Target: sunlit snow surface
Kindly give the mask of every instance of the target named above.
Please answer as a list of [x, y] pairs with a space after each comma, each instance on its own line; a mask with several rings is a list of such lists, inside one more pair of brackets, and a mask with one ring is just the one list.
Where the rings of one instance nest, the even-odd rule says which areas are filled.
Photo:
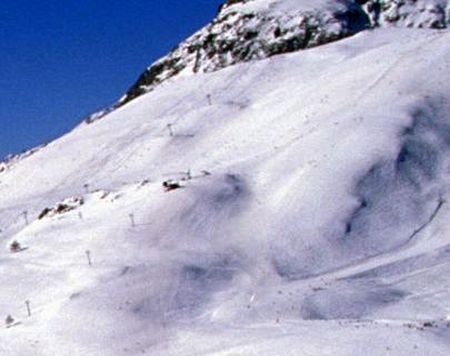
[[[0, 173], [0, 220], [2, 248], [0, 255], [0, 317], [13, 316], [18, 324], [0, 329], [0, 355], [30, 355], [35, 356], [84, 355], [448, 355], [450, 351], [450, 329], [445, 318], [450, 314], [449, 156], [450, 146], [450, 33], [443, 30], [369, 30], [346, 40], [305, 51], [232, 67], [210, 74], [175, 77], [92, 125], [85, 124]], [[45, 207], [51, 208], [70, 197], [81, 197], [84, 203], [69, 211], [36, 219]], [[183, 188], [165, 193], [161, 182], [171, 179], [178, 180]], [[16, 239], [24, 249], [12, 254], [8, 246]], [[29, 299], [32, 315], [28, 318], [25, 301]], [[86, 251], [90, 252], [92, 266], [88, 265]]]
[[248, 13], [263, 13], [267, 12], [276, 13], [290, 13], [294, 11], [331, 10], [337, 10], [335, 9], [344, 10], [351, 4], [351, 1], [346, 0], [342, 1], [324, 0], [303, 0], [300, 2], [297, 0], [257, 0], [259, 1], [238, 2], [234, 5], [230, 5], [225, 11], [225, 13], [237, 11]]

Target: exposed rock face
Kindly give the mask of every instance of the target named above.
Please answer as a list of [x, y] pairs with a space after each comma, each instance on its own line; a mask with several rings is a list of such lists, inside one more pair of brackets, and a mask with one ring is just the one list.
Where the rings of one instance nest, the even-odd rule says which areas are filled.
[[359, 3], [363, 5], [366, 12], [371, 15], [372, 24], [386, 27], [391, 26], [442, 29], [447, 27], [449, 21], [450, 3], [446, 0], [386, 0], [382, 1], [378, 0], [360, 0]]
[[71, 197], [66, 199], [61, 202], [57, 203], [54, 207], [50, 208], [44, 208], [38, 217], [39, 221], [45, 217], [51, 217], [59, 214], [63, 214], [72, 210], [76, 209], [84, 204], [84, 201], [82, 197]]
[[116, 108], [121, 106], [141, 95], [150, 91], [160, 83], [180, 73], [212, 72], [237, 63], [250, 61], [321, 45], [344, 38], [371, 27], [406, 27], [439, 29], [447, 27], [450, 15], [450, 1], [445, 0], [264, 0], [228, 0], [219, 9], [217, 17], [208, 25], [183, 42], [170, 53], [147, 68], [116, 105], [92, 115], [85, 121], [89, 123], [101, 118]]
[[156, 85], [188, 68], [194, 72], [211, 72], [241, 62], [265, 58], [282, 53], [292, 52], [301, 49], [317, 46], [349, 36], [370, 26], [369, 18], [359, 5], [349, 1], [332, 4], [317, 0], [318, 6], [297, 4], [285, 6], [283, 2], [260, 0], [230, 0], [220, 8], [219, 13], [215, 20], [210, 24], [179, 45], [175, 50], [149, 67], [121, 100], [120, 106], [150, 90]]

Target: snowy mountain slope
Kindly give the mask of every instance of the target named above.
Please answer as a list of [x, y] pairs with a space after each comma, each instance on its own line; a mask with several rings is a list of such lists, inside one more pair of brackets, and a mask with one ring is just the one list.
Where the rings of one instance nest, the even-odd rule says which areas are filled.
[[[447, 355], [450, 348], [449, 299], [449, 154], [450, 145], [449, 104], [449, 31], [388, 28], [369, 31], [324, 46], [235, 65], [213, 72], [174, 76], [94, 124], [82, 124], [67, 135], [0, 169], [0, 270], [0, 311], [17, 319], [14, 326], [0, 329], [0, 355], [302, 355]], [[221, 10], [223, 14], [237, 6], [263, 14], [269, 1], [231, 2]], [[298, 8], [297, 2], [286, 0], [271, 8], [281, 12]], [[180, 188], [165, 193], [162, 182], [180, 184]], [[11, 242], [18, 241], [22, 248], [11, 254]], [[318, 2], [303, 2], [302, 11]], [[27, 317], [26, 300], [31, 306], [31, 317]]]
[[[391, 0], [384, 1], [376, 0], [314, 1], [280, 0], [251, 0], [249, 1], [227, 1], [221, 8], [216, 18], [208, 25], [183, 42], [169, 54], [153, 64], [143, 72], [137, 81], [122, 98], [116, 106], [120, 106], [149, 91], [168, 78], [182, 73], [186, 75], [191, 73], [215, 71], [238, 63], [267, 58], [272, 56], [318, 46], [338, 40], [375, 26], [389, 27], [393, 26], [438, 29], [446, 28], [449, 21], [450, 3], [446, 0], [409, 0], [405, 1]], [[110, 112], [111, 109], [92, 115], [87, 121], [94, 121]]]
[[331, 42], [350, 35], [369, 27], [369, 18], [360, 6], [350, 1], [288, 1], [260, 0], [247, 2], [226, 2], [221, 8], [216, 18], [208, 25], [183, 42], [172, 52], [149, 67], [119, 102], [120, 106], [149, 91], [168, 78], [183, 73], [211, 72], [238, 63], [265, 58]]
[[[1, 355], [204, 355], [257, 354], [404, 355], [447, 354], [450, 346], [447, 317], [449, 308], [448, 174], [449, 127], [448, 114], [449, 33], [445, 31], [379, 29], [322, 47], [231, 67], [218, 72], [173, 78], [91, 126], [84, 124], [0, 174], [0, 221], [4, 249], [0, 253], [0, 310], [18, 319], [20, 324], [0, 331]], [[44, 209], [73, 196], [83, 198], [83, 204], [68, 212], [37, 218]], [[178, 179], [183, 188], [164, 193], [161, 183], [168, 179]], [[13, 254], [8, 249], [14, 239], [27, 249]], [[31, 301], [32, 317], [26, 317], [25, 300]], [[90, 252], [92, 267], [87, 264], [86, 251]]]

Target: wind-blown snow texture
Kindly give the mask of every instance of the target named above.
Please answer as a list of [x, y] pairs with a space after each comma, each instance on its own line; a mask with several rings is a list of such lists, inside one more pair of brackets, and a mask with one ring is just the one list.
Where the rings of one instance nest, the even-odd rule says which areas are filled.
[[[448, 355], [450, 348], [450, 329], [447, 319], [450, 308], [450, 209], [449, 205], [450, 159], [450, 82], [450, 33], [446, 30], [391, 28], [377, 28], [324, 46], [232, 66], [210, 73], [175, 76], [93, 124], [82, 124], [67, 135], [30, 154], [6, 163], [0, 173], [0, 221], [3, 249], [0, 253], [0, 312], [16, 319], [16, 324], [0, 330], [0, 355], [8, 355], [333, 355]], [[181, 188], [165, 192], [161, 183], [165, 181]], [[11, 254], [11, 242], [18, 241], [22, 249]], [[285, 0], [278, 6], [295, 7], [296, 2]], [[30, 301], [31, 317], [27, 317], [26, 300]]]

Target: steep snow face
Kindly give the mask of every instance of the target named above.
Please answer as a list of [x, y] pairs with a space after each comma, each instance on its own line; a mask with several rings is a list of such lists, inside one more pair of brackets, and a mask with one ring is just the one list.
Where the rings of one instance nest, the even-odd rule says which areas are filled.
[[[331, 44], [193, 76], [176, 76], [93, 124], [85, 124], [0, 173], [0, 220], [2, 248], [0, 252], [0, 313], [9, 314], [20, 324], [0, 331], [0, 355], [90, 355], [298, 355], [300, 350], [307, 354], [342, 355], [381, 355], [391, 351], [396, 355], [448, 354], [450, 295], [450, 223], [450, 129], [449, 114], [450, 34], [447, 30], [375, 29]], [[31, 301], [31, 317], [27, 317], [26, 300]], [[11, 243], [16, 240], [21, 246], [11, 253]]]

